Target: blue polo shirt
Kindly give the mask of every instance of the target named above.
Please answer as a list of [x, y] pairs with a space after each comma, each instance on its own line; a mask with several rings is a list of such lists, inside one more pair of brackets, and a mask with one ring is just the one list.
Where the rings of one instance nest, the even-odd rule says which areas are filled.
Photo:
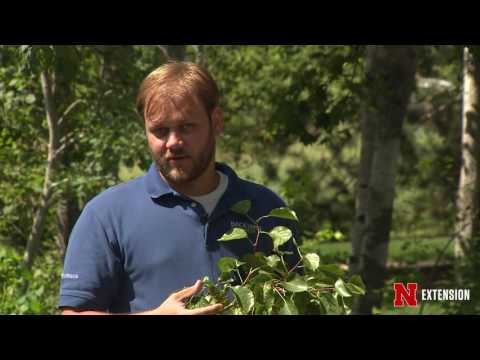
[[[253, 251], [251, 244], [246, 239], [222, 242], [216, 240], [233, 227], [245, 227], [251, 240], [255, 240], [255, 228], [245, 216], [229, 210], [233, 205], [242, 200], [251, 200], [252, 206], [248, 215], [254, 219], [267, 214], [274, 208], [285, 206], [284, 202], [273, 192], [265, 187], [239, 178], [231, 168], [216, 162], [216, 169], [228, 176], [228, 186], [210, 217], [199, 203], [173, 190], [161, 177], [153, 163], [145, 175], [107, 189], [87, 203], [72, 231], [67, 249], [61, 284], [59, 306], [111, 312], [136, 312], [155, 309], [172, 293], [193, 284], [205, 276], [215, 281], [219, 275], [217, 264], [220, 258], [226, 256], [238, 258]], [[287, 220], [268, 218], [260, 223], [266, 231], [278, 225], [288, 226], [296, 233], [295, 223]], [[272, 242], [268, 235], [261, 235], [257, 251], [271, 254]], [[291, 239], [282, 249], [295, 253], [286, 259], [291, 267], [300, 259]]]

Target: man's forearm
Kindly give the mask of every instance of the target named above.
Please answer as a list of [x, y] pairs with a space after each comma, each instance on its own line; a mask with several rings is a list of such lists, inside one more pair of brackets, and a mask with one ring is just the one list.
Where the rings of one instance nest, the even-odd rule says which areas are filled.
[[112, 313], [100, 311], [85, 310], [87, 311], [73, 310], [69, 309], [67, 310], [63, 310], [61, 314], [64, 315], [151, 315], [153, 311], [147, 311], [135, 313]]

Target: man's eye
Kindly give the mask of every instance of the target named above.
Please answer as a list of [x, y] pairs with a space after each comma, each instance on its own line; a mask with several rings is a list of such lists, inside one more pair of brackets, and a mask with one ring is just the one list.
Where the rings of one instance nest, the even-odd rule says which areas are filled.
[[152, 131], [155, 136], [160, 137], [164, 137], [168, 135], [168, 129], [164, 128], [160, 128]]

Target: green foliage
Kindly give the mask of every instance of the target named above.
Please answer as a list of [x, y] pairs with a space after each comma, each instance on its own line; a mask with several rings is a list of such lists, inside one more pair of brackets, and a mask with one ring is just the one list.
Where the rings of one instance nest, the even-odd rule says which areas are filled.
[[[45, 238], [53, 238], [57, 229], [53, 215], [58, 199], [68, 197], [80, 211], [88, 200], [109, 186], [119, 182], [119, 164], [138, 165], [145, 170], [148, 166], [150, 159], [141, 123], [135, 111], [135, 100], [137, 88], [146, 73], [139, 63], [152, 56], [144, 47], [120, 46], [26, 46], [5, 46], [1, 48], [0, 85], [0, 159], [2, 163], [0, 190], [2, 194], [0, 201], [0, 242], [24, 247], [30, 231], [34, 213], [43, 186], [49, 136], [39, 77], [39, 72], [48, 69], [55, 77], [55, 102], [59, 116], [62, 120], [59, 129], [60, 143], [63, 147], [53, 181], [56, 185], [45, 227]], [[151, 70], [153, 64], [149, 64], [147, 70]], [[74, 223], [76, 218], [69, 220]]]
[[[334, 314], [349, 314], [352, 297], [365, 294], [365, 286], [359, 276], [353, 276], [347, 283], [345, 273], [342, 269], [335, 265], [320, 264], [320, 258], [316, 253], [301, 255], [303, 262], [289, 268], [284, 259], [285, 254], [280, 247], [293, 237], [291, 230], [282, 226], [278, 226], [268, 233], [272, 237], [274, 245], [273, 255], [267, 256], [260, 252], [245, 255], [240, 261], [236, 259], [228, 257], [220, 259], [218, 266], [221, 274], [216, 284], [206, 277], [204, 281], [204, 287], [201, 293], [191, 298], [187, 304], [187, 308], [195, 308], [217, 303], [224, 304], [223, 315], [261, 315]], [[295, 213], [287, 208], [279, 208], [272, 211], [267, 217], [272, 216], [293, 219]], [[222, 236], [221, 241], [237, 241], [241, 238], [226, 234]], [[235, 209], [244, 209], [245, 204], [236, 203]], [[262, 217], [255, 221], [258, 228], [258, 232], [262, 232], [259, 223]], [[235, 284], [234, 274], [238, 276], [241, 284]]]
[[[358, 107], [356, 95], [362, 78], [361, 64], [363, 53], [363, 46], [205, 46], [204, 51], [206, 67], [214, 74], [224, 95], [222, 102], [229, 130], [223, 141], [239, 156], [243, 153], [258, 154], [266, 145], [281, 154], [285, 146], [297, 140], [307, 144], [315, 141], [320, 137], [328, 138], [327, 132], [338, 122], [352, 118]], [[248, 132], [252, 138], [249, 142], [242, 141], [244, 132]]]
[[480, 284], [478, 280], [480, 276], [480, 234], [478, 233], [474, 235], [472, 243], [472, 250], [462, 259], [456, 259], [453, 284], [449, 284], [450, 288], [465, 289], [470, 289], [470, 301], [447, 302], [443, 304], [443, 308], [447, 313], [452, 314], [476, 315], [480, 314], [480, 300], [478, 296], [480, 292]]
[[51, 45], [31, 46], [33, 45], [22, 45], [18, 47], [18, 53], [21, 66], [22, 70], [29, 71], [33, 73], [38, 72], [45, 70], [51, 70], [54, 65], [56, 56], [55, 52], [55, 47]]
[[0, 246], [0, 314], [54, 314], [58, 313], [56, 309], [58, 302], [59, 291], [61, 272], [61, 261], [53, 249], [47, 249], [42, 256], [37, 258], [31, 269], [26, 269], [23, 263], [21, 255], [15, 249], [7, 247]]

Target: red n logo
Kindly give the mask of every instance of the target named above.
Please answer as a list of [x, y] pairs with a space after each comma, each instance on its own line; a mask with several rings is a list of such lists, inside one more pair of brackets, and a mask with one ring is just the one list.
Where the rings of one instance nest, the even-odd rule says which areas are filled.
[[417, 288], [418, 283], [407, 283], [408, 291], [405, 287], [403, 283], [393, 283], [394, 293], [394, 307], [411, 306], [417, 306], [417, 300], [416, 296]]

